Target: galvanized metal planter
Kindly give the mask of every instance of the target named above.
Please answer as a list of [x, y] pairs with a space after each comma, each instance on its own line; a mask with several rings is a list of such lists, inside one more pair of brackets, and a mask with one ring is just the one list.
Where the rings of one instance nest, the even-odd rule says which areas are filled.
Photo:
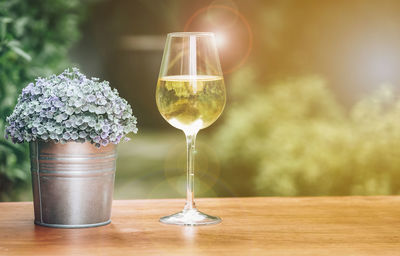
[[110, 223], [111, 210], [116, 166], [116, 147], [113, 143], [105, 147], [97, 148], [89, 142], [84, 143], [70, 142], [64, 144], [39, 141], [30, 143], [32, 183], [34, 202], [35, 224], [51, 227], [64, 228], [77, 228], [101, 226]]

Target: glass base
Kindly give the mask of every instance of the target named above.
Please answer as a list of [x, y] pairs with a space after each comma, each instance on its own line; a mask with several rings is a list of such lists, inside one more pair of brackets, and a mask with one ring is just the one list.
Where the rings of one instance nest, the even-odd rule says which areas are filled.
[[204, 225], [217, 224], [221, 222], [220, 218], [215, 216], [211, 216], [203, 213], [194, 208], [195, 209], [185, 209], [182, 211], [172, 215], [167, 216], [160, 218], [160, 222], [167, 224], [180, 225], [191, 226]]

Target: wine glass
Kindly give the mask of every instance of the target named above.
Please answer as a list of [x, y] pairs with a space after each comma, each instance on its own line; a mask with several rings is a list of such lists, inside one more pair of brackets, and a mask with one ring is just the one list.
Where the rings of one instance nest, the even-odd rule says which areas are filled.
[[174, 127], [183, 131], [186, 137], [187, 149], [187, 191], [186, 204], [182, 211], [169, 216], [162, 217], [160, 221], [167, 224], [186, 225], [200, 225], [215, 224], [221, 222], [220, 218], [205, 214], [197, 210], [194, 200], [194, 164], [195, 142], [198, 131], [209, 126], [217, 120], [224, 108], [226, 100], [226, 95], [224, 81], [220, 65], [214, 33], [204, 32], [179, 32], [168, 34], [164, 51], [156, 92], [156, 102], [159, 110], [164, 119]]

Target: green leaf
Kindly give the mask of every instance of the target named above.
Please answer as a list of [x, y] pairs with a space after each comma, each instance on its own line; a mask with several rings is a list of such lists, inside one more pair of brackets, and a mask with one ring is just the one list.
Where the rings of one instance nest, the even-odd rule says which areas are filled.
[[22, 88], [37, 77], [59, 72], [69, 66], [68, 51], [79, 34], [79, 28], [77, 22], [82, 20], [87, 4], [77, 0], [42, 0], [38, 1], [16, 0], [0, 0], [0, 121], [0, 200], [18, 200], [18, 190], [27, 186], [29, 174], [29, 151], [27, 145], [14, 144], [4, 139], [4, 133], [5, 117], [11, 114], [13, 107]]
[[15, 145], [9, 142], [10, 141], [3, 140], [3, 138], [0, 138], [0, 147], [3, 146], [6, 148], [7, 148], [13, 151], [18, 154], [24, 154], [24, 151], [22, 149]]
[[32, 60], [31, 56], [19, 47], [20, 45], [21, 44], [17, 41], [14, 40], [7, 43], [8, 47], [9, 47], [18, 55], [22, 57], [28, 61], [30, 61]]
[[12, 21], [12, 19], [8, 17], [2, 17], [4, 18], [0, 18], [0, 36], [1, 40], [4, 40], [6, 36], [7, 27], [7, 23], [13, 22]]
[[0, 19], [0, 22], [4, 24], [12, 22], [12, 19], [8, 17], [4, 17]]
[[25, 29], [26, 26], [29, 20], [29, 18], [27, 17], [22, 17], [18, 19], [15, 22], [14, 29], [15, 27], [16, 36], [20, 37], [23, 36]]
[[15, 169], [14, 172], [14, 177], [22, 180], [26, 179], [27, 173], [24, 171], [20, 169]]

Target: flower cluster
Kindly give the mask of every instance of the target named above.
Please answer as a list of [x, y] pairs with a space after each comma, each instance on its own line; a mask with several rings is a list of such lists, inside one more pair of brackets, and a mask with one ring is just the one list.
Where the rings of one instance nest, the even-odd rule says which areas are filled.
[[38, 78], [35, 83], [31, 83], [23, 89], [13, 113], [7, 119], [6, 138], [10, 137], [14, 143], [19, 143], [39, 140], [60, 142], [64, 143], [70, 141], [83, 142], [87, 141], [93, 143], [98, 147], [107, 145], [111, 143], [117, 144], [126, 135], [131, 132], [137, 133], [136, 119], [132, 114], [132, 109], [126, 100], [120, 97], [116, 89], [111, 89], [107, 81], [100, 82], [98, 78], [89, 79], [74, 68], [71, 70], [67, 69], [58, 76], [54, 75], [47, 78]]

